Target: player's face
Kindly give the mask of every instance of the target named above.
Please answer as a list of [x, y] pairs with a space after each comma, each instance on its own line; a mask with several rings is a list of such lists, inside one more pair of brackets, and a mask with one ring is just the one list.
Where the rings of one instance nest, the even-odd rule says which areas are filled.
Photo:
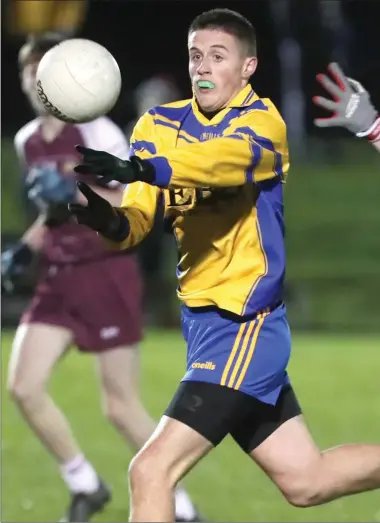
[[189, 71], [194, 93], [200, 108], [206, 112], [212, 112], [220, 110], [228, 106], [229, 102], [244, 88], [257, 66], [257, 57], [247, 57], [240, 42], [233, 36], [221, 30], [205, 29], [190, 33], [188, 42], [189, 56]]
[[22, 70], [21, 75], [21, 84], [22, 90], [27, 97], [32, 107], [36, 114], [40, 116], [44, 116], [48, 114], [38, 96], [36, 86], [36, 74], [40, 58], [40, 57], [34, 59], [32, 58], [27, 61]]

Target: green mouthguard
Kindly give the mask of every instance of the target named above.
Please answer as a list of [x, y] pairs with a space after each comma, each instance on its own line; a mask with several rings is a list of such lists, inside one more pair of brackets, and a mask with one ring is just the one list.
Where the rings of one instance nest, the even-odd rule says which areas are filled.
[[199, 88], [207, 88], [211, 89], [215, 88], [215, 84], [214, 84], [210, 81], [206, 81], [207, 80], [203, 81], [197, 81], [199, 82], [197, 84]]

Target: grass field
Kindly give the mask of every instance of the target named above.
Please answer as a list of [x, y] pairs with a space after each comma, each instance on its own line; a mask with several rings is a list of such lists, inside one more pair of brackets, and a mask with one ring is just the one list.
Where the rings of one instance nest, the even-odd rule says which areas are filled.
[[[380, 442], [380, 396], [379, 391], [380, 337], [330, 337], [296, 335], [294, 342], [294, 352], [290, 371], [312, 431], [318, 443], [324, 447], [347, 441]], [[197, 504], [210, 521], [333, 521], [338, 522], [361, 521], [380, 521], [380, 492], [360, 495], [340, 500], [323, 507], [307, 509], [296, 509], [288, 506], [272, 484], [241, 452], [231, 440], [226, 440], [191, 473], [186, 483]], [[57, 521], [67, 501], [67, 495], [54, 463], [21, 420], [18, 413], [4, 392], [6, 370], [12, 333], [7, 332], [2, 335], [2, 368], [3, 372], [2, 407], [2, 522]], [[73, 352], [62, 364], [52, 381], [51, 390], [58, 403], [68, 415], [83, 448], [100, 473], [112, 486], [114, 494], [113, 501], [97, 521], [128, 521], [128, 496], [126, 482], [126, 471], [131, 454], [119, 437], [102, 417], [99, 407], [99, 395], [91, 358]], [[185, 354], [183, 341], [178, 333], [157, 331], [148, 335], [143, 348], [143, 395], [152, 414], [158, 417], [166, 405], [183, 371]]]

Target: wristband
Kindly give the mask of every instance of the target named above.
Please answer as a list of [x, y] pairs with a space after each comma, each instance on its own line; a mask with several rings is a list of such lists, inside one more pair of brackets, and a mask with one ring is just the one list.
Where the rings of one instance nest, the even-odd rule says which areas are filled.
[[363, 132], [357, 133], [356, 136], [360, 138], [364, 137], [368, 139], [371, 143], [376, 141], [380, 139], [380, 116], [377, 116], [376, 120], [368, 130]]

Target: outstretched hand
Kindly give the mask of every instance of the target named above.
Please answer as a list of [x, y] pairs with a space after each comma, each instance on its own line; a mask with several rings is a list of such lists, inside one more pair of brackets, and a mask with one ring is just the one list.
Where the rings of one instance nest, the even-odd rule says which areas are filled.
[[77, 145], [76, 150], [83, 156], [82, 163], [75, 167], [74, 171], [83, 175], [96, 175], [102, 178], [103, 182], [108, 183], [111, 181], [116, 181], [122, 184], [128, 184], [140, 180], [144, 180], [144, 176], [147, 170], [152, 169], [145, 161], [133, 156], [128, 160], [123, 160], [106, 152], [91, 149]]
[[76, 220], [78, 224], [86, 225], [88, 227], [106, 236], [111, 236], [120, 228], [121, 218], [117, 211], [107, 200], [103, 198], [94, 191], [86, 184], [82, 182], [77, 182], [77, 186], [80, 192], [84, 195], [87, 200], [87, 204], [72, 203], [68, 205], [69, 210]]
[[319, 96], [313, 97], [313, 102], [320, 107], [332, 112], [332, 116], [325, 118], [319, 118], [314, 120], [314, 124], [319, 127], [342, 127], [357, 135], [364, 135], [371, 130], [378, 116], [378, 114], [371, 102], [369, 94], [359, 82], [346, 76], [340, 67], [337, 63], [332, 63], [327, 67], [332, 79], [324, 74], [317, 75], [317, 80], [332, 97], [332, 99]]

